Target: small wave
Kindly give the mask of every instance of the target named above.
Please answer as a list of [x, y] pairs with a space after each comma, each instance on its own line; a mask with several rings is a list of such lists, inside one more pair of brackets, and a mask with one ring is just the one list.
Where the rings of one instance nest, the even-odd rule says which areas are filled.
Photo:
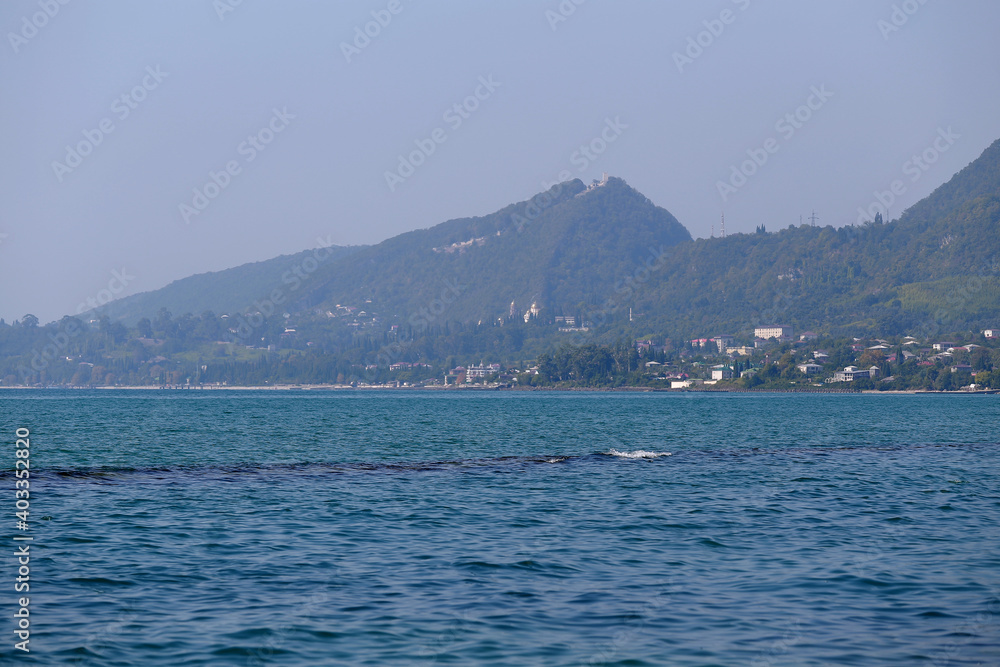
[[639, 459], [652, 459], [664, 456], [671, 456], [671, 452], [658, 452], [643, 450], [637, 450], [629, 452], [622, 452], [612, 448], [605, 454], [622, 458]]

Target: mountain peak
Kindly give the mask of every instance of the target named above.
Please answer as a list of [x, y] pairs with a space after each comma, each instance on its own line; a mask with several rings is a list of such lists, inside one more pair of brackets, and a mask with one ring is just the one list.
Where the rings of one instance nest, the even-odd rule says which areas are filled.
[[439, 296], [441, 280], [468, 282], [465, 292], [450, 305], [447, 318], [460, 321], [493, 321], [509, 312], [509, 302], [526, 303], [537, 300], [551, 310], [572, 310], [582, 303], [597, 303], [613, 292], [616, 281], [636, 270], [650, 252], [692, 240], [688, 231], [666, 210], [657, 206], [620, 178], [607, 176], [586, 186], [580, 179], [565, 180], [530, 198], [484, 216], [451, 220], [430, 228], [400, 235], [327, 267], [310, 287], [309, 303], [325, 306], [371, 299], [385, 312], [412, 313]]

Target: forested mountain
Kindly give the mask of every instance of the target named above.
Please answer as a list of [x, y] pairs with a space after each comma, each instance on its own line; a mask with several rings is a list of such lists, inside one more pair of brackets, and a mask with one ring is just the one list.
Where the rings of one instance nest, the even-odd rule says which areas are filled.
[[[173, 282], [162, 288], [115, 300], [99, 309], [82, 314], [83, 319], [102, 315], [132, 325], [142, 318], [154, 319], [161, 308], [178, 315], [187, 313], [198, 314], [209, 311], [221, 314], [240, 312], [252, 306], [253, 302], [273, 289], [294, 279], [287, 277], [308, 258], [316, 255], [315, 250], [307, 250], [295, 254], [279, 256], [268, 260], [246, 264], [224, 270], [193, 275]], [[323, 262], [333, 263], [366, 246], [330, 246], [321, 253]]]
[[326, 310], [342, 303], [366, 303], [392, 321], [405, 321], [438, 298], [449, 283], [461, 286], [438, 319], [469, 323], [490, 323], [508, 314], [511, 300], [519, 317], [536, 301], [544, 322], [566, 314], [589, 324], [607, 339], [645, 335], [691, 337], [717, 333], [748, 334], [755, 324], [781, 321], [801, 329], [822, 329], [837, 333], [904, 333], [915, 328], [962, 329], [995, 325], [1000, 312], [1000, 140], [988, 148], [982, 156], [896, 220], [841, 228], [801, 226], [781, 230], [694, 241], [671, 215], [616, 178], [586, 191], [580, 181], [567, 182], [537, 197], [484, 217], [451, 221], [430, 229], [404, 234], [324, 268], [307, 287], [309, 304]]
[[487, 216], [449, 221], [433, 228], [407, 233], [363, 250], [341, 262], [323, 267], [306, 287], [313, 305], [329, 309], [341, 304], [373, 303], [371, 308], [390, 317], [407, 318], [449, 291], [453, 299], [441, 317], [457, 321], [494, 321], [509, 314], [512, 300], [519, 317], [536, 302], [548, 315], [574, 315], [581, 306], [605, 297], [615, 281], [655, 252], [692, 240], [689, 233], [668, 211], [655, 205], [620, 179], [614, 178], [586, 188], [579, 179], [559, 184], [527, 201], [515, 204]]
[[901, 221], [912, 228], [922, 230], [935, 225], [946, 227], [949, 214], [971, 203], [984, 198], [996, 198], [1000, 193], [1000, 140], [997, 140], [981, 154], [979, 158], [953, 176], [949, 181], [938, 188], [928, 197], [916, 203], [902, 214]]
[[800, 226], [769, 234], [738, 234], [722, 239], [703, 240], [678, 248], [674, 260], [647, 290], [637, 295], [637, 307], [648, 314], [650, 327], [690, 334], [713, 331], [746, 332], [754, 323], [780, 321], [804, 329], [886, 334], [906, 333], [914, 328], [954, 330], [991, 326], [1000, 318], [1000, 140], [989, 147], [983, 155], [896, 220], [840, 228]]
[[922, 338], [1000, 326], [1000, 142], [896, 220], [839, 228], [802, 226], [696, 241], [668, 211], [659, 207], [616, 177], [588, 186], [576, 179], [486, 216], [453, 220], [366, 247], [311, 251], [180, 280], [160, 290], [123, 299], [92, 314], [99, 322], [70, 317], [43, 327], [29, 317], [12, 326], [0, 322], [0, 378], [5, 384], [79, 381], [140, 383], [154, 377], [170, 383], [182, 376], [201, 381], [331, 381], [359, 376], [383, 377], [393, 363], [418, 363], [423, 370], [482, 360], [525, 363], [565, 344], [606, 345], [648, 337], [676, 346], [688, 339], [730, 334], [749, 343], [755, 325], [779, 323], [838, 337], [915, 335]]
[[[294, 304], [283, 308], [299, 314], [334, 311], [340, 304], [379, 314], [382, 322], [405, 322], [446, 295], [446, 307], [433, 314], [438, 322], [490, 323], [514, 313], [519, 318], [536, 302], [543, 321], [570, 315], [617, 335], [656, 333], [677, 337], [747, 332], [757, 323], [780, 320], [800, 328], [900, 333], [935, 318], [960, 327], [990, 326], [1000, 313], [1000, 140], [974, 162], [894, 221], [839, 228], [800, 226], [769, 233], [743, 234], [693, 241], [685, 228], [670, 214], [617, 178], [588, 187], [578, 180], [564, 182], [539, 195], [486, 216], [452, 220], [427, 229], [406, 233], [370, 247], [343, 249], [303, 280]], [[165, 307], [172, 313], [243, 312], [277, 286], [297, 255], [180, 280], [165, 288], [112, 303], [103, 313], [128, 325]]]

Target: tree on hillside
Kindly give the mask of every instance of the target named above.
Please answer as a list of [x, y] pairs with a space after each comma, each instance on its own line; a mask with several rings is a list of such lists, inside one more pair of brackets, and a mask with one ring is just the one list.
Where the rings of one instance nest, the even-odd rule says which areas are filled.
[[139, 336], [145, 338], [152, 338], [153, 334], [152, 323], [148, 318], [144, 317], [137, 322], [136, 327]]

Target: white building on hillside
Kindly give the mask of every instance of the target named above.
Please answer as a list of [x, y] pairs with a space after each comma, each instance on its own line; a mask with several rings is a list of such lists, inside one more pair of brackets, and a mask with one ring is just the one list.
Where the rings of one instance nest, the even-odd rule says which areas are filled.
[[493, 364], [487, 365], [481, 364], [478, 366], [469, 366], [466, 370], [466, 381], [468, 382], [474, 379], [480, 379], [500, 372], [501, 368], [500, 364]]
[[781, 340], [790, 339], [793, 334], [793, 330], [791, 326], [781, 325], [773, 325], [769, 326], [755, 327], [754, 334], [756, 338], [765, 339], [775, 338]]
[[732, 335], [719, 335], [712, 338], [711, 340], [716, 346], [719, 352], [720, 353], [724, 353], [728, 347], [732, 345], [734, 338]]
[[833, 382], [850, 382], [858, 379], [869, 378], [873, 379], [878, 375], [879, 371], [878, 366], [873, 366], [866, 370], [859, 369], [854, 366], [848, 366], [842, 371], [838, 371], [834, 373]]

